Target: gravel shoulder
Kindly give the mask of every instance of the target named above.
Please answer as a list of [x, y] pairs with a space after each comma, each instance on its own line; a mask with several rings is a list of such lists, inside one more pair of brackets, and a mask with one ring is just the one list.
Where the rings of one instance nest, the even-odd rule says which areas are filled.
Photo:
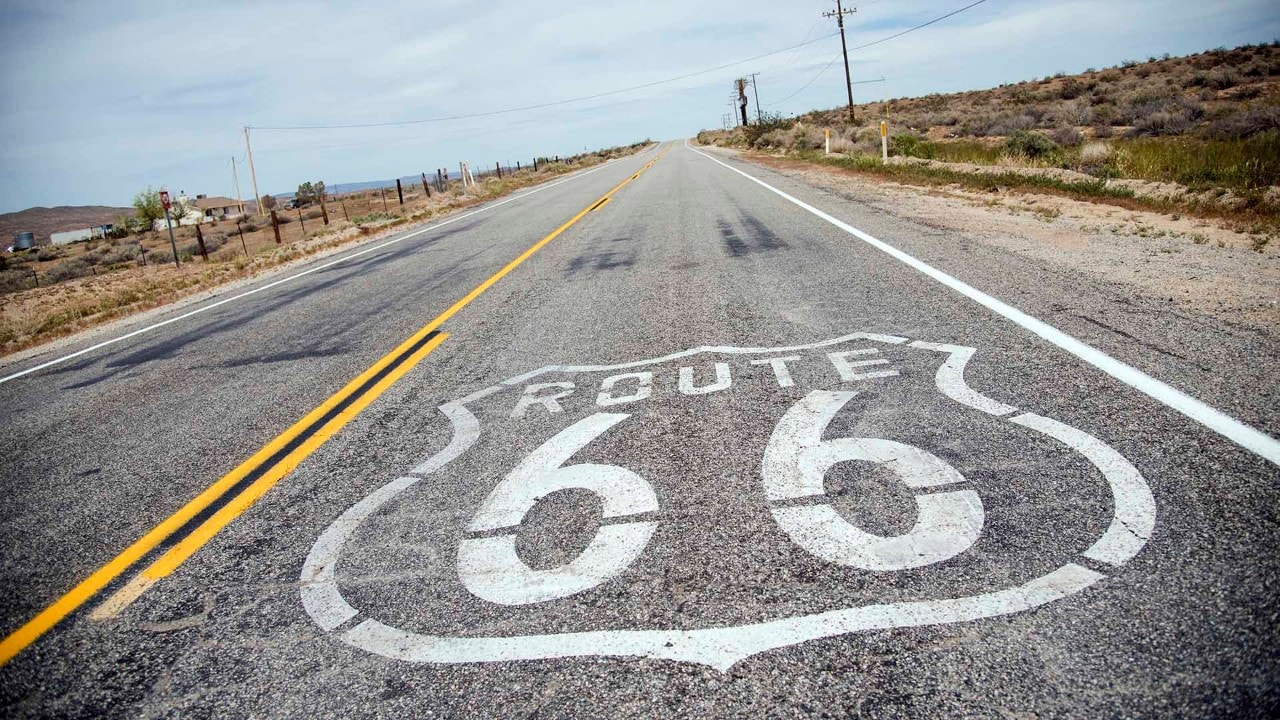
[[839, 169], [773, 156], [712, 149], [765, 166], [813, 186], [839, 194], [849, 200], [878, 209], [1057, 267], [1081, 272], [1098, 279], [1123, 284], [1140, 296], [1171, 301], [1187, 310], [1275, 336], [1280, 330], [1280, 248], [1269, 244], [1256, 250], [1254, 237], [1201, 219], [1131, 210], [1048, 195], [1017, 192], [975, 192], [958, 187], [924, 188], [860, 177]]

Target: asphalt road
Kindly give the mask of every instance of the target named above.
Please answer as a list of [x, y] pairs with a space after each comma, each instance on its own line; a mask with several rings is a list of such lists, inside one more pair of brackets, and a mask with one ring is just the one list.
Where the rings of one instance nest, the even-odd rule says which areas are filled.
[[[1274, 717], [1280, 700], [1280, 520], [1275, 441], [1240, 429], [1280, 436], [1276, 338], [1204, 318], [1128, 291], [867, 208], [718, 153], [701, 154], [676, 141], [381, 245], [354, 249], [336, 263], [180, 320], [0, 384], [4, 444], [0, 449], [0, 625], [10, 635], [89, 577], [106, 578], [0, 668], [4, 716], [248, 717], [451, 716]], [[185, 506], [192, 510], [125, 567], [99, 570]], [[1223, 413], [1190, 418], [1153, 378]], [[216, 482], [231, 492], [193, 510], [187, 504]], [[822, 212], [829, 220], [734, 171], [734, 167]], [[3, 368], [6, 377], [79, 347]], [[896, 257], [841, 222], [910, 257]]]

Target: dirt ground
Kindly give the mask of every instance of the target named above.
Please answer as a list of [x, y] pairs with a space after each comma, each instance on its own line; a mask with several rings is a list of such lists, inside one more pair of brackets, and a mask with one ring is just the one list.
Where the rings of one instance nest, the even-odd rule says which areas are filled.
[[796, 160], [753, 154], [747, 158], [809, 183], [899, 215], [964, 234], [966, 238], [1132, 287], [1136, 294], [1171, 299], [1184, 307], [1232, 323], [1280, 333], [1280, 247], [1262, 237], [1239, 232], [1202, 219], [1131, 210], [1053, 196], [1013, 191], [978, 192], [955, 186], [940, 188], [916, 187], [859, 176], [841, 169], [815, 165]]

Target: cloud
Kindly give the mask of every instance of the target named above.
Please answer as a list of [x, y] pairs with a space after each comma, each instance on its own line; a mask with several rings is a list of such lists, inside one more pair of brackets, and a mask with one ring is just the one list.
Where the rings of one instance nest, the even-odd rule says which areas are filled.
[[[663, 0], [639, 3], [495, 2], [228, 2], [194, 8], [159, 0], [111, 3], [11, 0], [0, 7], [0, 89], [7, 101], [0, 109], [0, 211], [33, 205], [123, 203], [140, 187], [165, 185], [193, 192], [228, 192], [230, 156], [244, 156], [243, 126], [381, 122], [484, 112], [603, 92], [696, 71], [831, 33], [835, 24], [821, 17], [829, 2], [744, 0], [728, 5]], [[794, 93], [840, 52], [837, 38], [828, 38], [782, 54], [652, 88], [575, 104], [460, 121], [394, 128], [253, 134], [262, 191], [288, 191], [305, 179], [350, 182], [409, 174], [466, 160], [486, 164], [653, 138], [684, 136], [719, 123], [735, 76], [758, 71], [761, 100], [768, 103]], [[942, 23], [852, 55], [855, 78], [887, 77], [886, 92], [897, 96], [980, 87], [1166, 52], [1184, 53], [1216, 46], [1269, 40], [1280, 33], [1273, 1], [1231, 0], [1207, 4], [1128, 0], [992, 0]], [[962, 6], [966, 0], [924, 0], [906, 5], [884, 1], [862, 5], [849, 22], [853, 45], [884, 37]], [[839, 105], [844, 97], [839, 63], [776, 109], [792, 112]], [[879, 96], [879, 85], [859, 85], [854, 97]]]

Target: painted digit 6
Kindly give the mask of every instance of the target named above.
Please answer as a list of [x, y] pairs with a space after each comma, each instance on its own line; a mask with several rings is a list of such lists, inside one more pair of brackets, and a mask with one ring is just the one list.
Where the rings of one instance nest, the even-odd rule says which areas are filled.
[[486, 499], [467, 529], [475, 533], [511, 528], [511, 533], [462, 540], [458, 553], [460, 579], [470, 592], [490, 602], [507, 605], [520, 605], [562, 598], [598, 585], [631, 565], [645, 548], [656, 529], [657, 522], [643, 521], [602, 525], [586, 549], [570, 563], [547, 570], [532, 570], [516, 555], [514, 530], [540, 498], [553, 492], [573, 488], [589, 490], [602, 498], [604, 518], [621, 517], [656, 511], [659, 507], [653, 487], [635, 472], [616, 466], [589, 464], [564, 466], [571, 456], [630, 415], [597, 413], [568, 427], [539, 447], [503, 478]]
[[[968, 549], [977, 539], [985, 518], [981, 500], [973, 490], [957, 490], [915, 496], [919, 514], [914, 527], [904, 535], [884, 537], [865, 532], [845, 520], [830, 504], [774, 507], [771, 511], [782, 530], [805, 550], [831, 562], [869, 570], [888, 571], [918, 567], [946, 560]], [[822, 439], [822, 434], [836, 413], [854, 396], [853, 392], [813, 391], [791, 408], [775, 428], [765, 451], [762, 470], [767, 498], [772, 502], [824, 495], [824, 476], [828, 469], [839, 462], [858, 461], [875, 463], [887, 469], [910, 488], [925, 488], [962, 482], [966, 479], [941, 459], [919, 448], [889, 440], [870, 438]]]

